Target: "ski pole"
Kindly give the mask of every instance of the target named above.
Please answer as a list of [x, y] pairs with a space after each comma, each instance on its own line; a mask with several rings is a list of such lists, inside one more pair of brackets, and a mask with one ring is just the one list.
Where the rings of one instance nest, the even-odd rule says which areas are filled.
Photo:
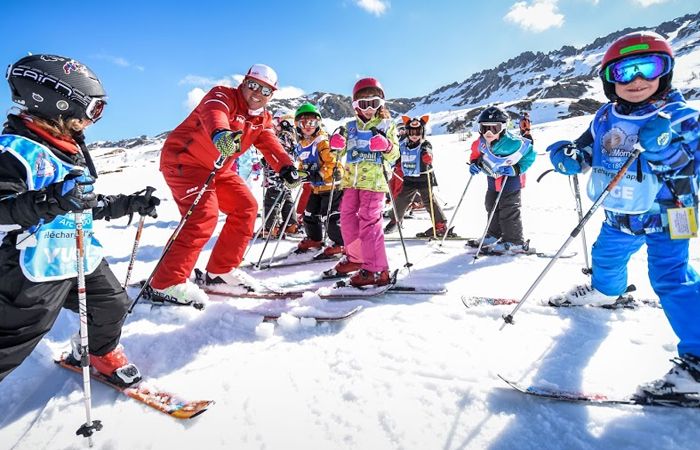
[[505, 189], [505, 186], [510, 177], [504, 176], [504, 181], [501, 186], [501, 189], [498, 194], [495, 200], [494, 205], [489, 215], [487, 223], [481, 238], [476, 252], [473, 258], [472, 263], [474, 263], [477, 259], [482, 247], [489, 228], [495, 214], [502, 195]]
[[[142, 232], [145, 222], [146, 215], [141, 215], [139, 221], [133, 246], [125, 279], [124, 286], [125, 290], [128, 286], [131, 276], [136, 258]], [[150, 186], [149, 185], [146, 189], [144, 197], [148, 200], [152, 194], [156, 189]]]
[[[253, 266], [257, 269], [260, 269], [260, 265], [270, 241], [272, 238], [274, 229], [278, 226], [280, 217], [278, 214], [274, 219], [271, 228], [268, 232], [267, 236], [265, 238], [264, 244], [258, 260]], [[282, 238], [282, 230], [278, 228], [279, 232], [279, 237]]]
[[[381, 164], [384, 177], [387, 184], [389, 196], [391, 203], [394, 216], [398, 222], [399, 215], [398, 217], [394, 196], [389, 186], [389, 178], [386, 167], [382, 158]], [[398, 229], [400, 238], [406, 262], [405, 267], [410, 269], [413, 265], [413, 264], [409, 262], [409, 258], [407, 252], [403, 235], [402, 227], [399, 224]], [[381, 134], [386, 137], [385, 133], [375, 127], [371, 127], [372, 135]]]
[[129, 315], [131, 313], [141, 297], [149, 286], [158, 269], [184, 226], [203, 196], [217, 172], [217, 171], [223, 167], [228, 158], [222, 154], [215, 162], [213, 170], [210, 173], [199, 191], [192, 204], [181, 220], [173, 233], [169, 239], [156, 265], [144, 283], [135, 299], [128, 310]]
[[[433, 239], [437, 239], [435, 219], [434, 207], [431, 176], [432, 174], [432, 169], [428, 170], [426, 175], [428, 180], [429, 201], [430, 209], [431, 219], [433, 226]], [[448, 232], [446, 230], [445, 234], [446, 236]]]
[[[578, 177], [577, 175], [573, 175], [573, 181], [577, 213], [580, 222], [583, 218], [582, 205]], [[585, 228], [581, 228], [581, 234], [585, 264], [584, 270], [582, 269], [583, 273], [589, 275], [593, 272], [589, 262], [588, 249], [586, 236], [585, 232]]]
[[81, 435], [87, 438], [89, 447], [93, 447], [92, 434], [96, 431], [101, 430], [102, 426], [101, 421], [91, 419], [91, 389], [89, 347], [87, 317], [87, 305], [85, 275], [85, 248], [83, 226], [83, 212], [74, 212], [75, 228], [77, 280], [80, 326], [80, 349], [83, 384], [83, 389], [86, 418], [86, 422], [76, 431], [76, 435]]
[[582, 231], [585, 225], [599, 207], [624, 176], [626, 172], [631, 165], [644, 150], [637, 142], [634, 150], [617, 173], [598, 197], [589, 210], [570, 234], [570, 235], [527, 291], [522, 298], [510, 313], [502, 316], [504, 322], [500, 328], [501, 331], [507, 324], [513, 324], [513, 317], [528, 298], [534, 290], [575, 237]]
[[[273, 261], [275, 255], [277, 251], [283, 235], [283, 230], [287, 230], [286, 229], [291, 218], [292, 214], [294, 214], [296, 209], [296, 205], [302, 191], [301, 185], [298, 189], [291, 208], [286, 218], [283, 226], [280, 230], [280, 233], [275, 246], [271, 255], [267, 263], [267, 268], [271, 268], [270, 267]], [[260, 268], [260, 262], [259, 260], [257, 267]], [[262, 253], [261, 258], [262, 260]], [[264, 254], [264, 248], [263, 251]]]
[[[277, 204], [280, 202], [285, 192], [283, 186], [279, 191], [279, 192], [269, 211], [268, 211], [256, 233], [254, 237], [250, 242], [246, 251], [243, 256], [243, 261], [250, 250], [254, 245], [260, 235], [271, 215], [276, 209]], [[274, 228], [274, 222], [273, 225]]]
[[471, 175], [460, 198], [458, 204], [457, 204], [450, 220], [447, 227], [448, 232], [444, 235], [439, 245], [441, 248], [447, 236], [455, 218], [464, 198], [469, 187], [475, 175]]

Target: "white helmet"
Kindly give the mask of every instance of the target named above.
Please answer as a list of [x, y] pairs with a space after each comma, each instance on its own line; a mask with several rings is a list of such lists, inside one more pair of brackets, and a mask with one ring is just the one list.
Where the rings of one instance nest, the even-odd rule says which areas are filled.
[[266, 65], [262, 64], [255, 64], [251, 66], [246, 75], [247, 78], [252, 78], [256, 80], [260, 81], [269, 85], [276, 90], [278, 87], [278, 77], [275, 71], [270, 67]]

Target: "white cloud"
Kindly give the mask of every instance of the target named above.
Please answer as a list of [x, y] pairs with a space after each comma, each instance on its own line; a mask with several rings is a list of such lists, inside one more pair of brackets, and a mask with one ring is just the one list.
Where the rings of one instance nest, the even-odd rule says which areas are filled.
[[665, 3], [669, 0], [633, 0], [633, 2], [645, 8], [650, 6]]
[[[508, 13], [504, 16], [504, 20], [514, 23], [527, 31], [541, 32], [554, 27], [561, 27], [564, 22], [564, 16], [558, 12], [558, 0], [534, 0], [530, 3], [523, 1], [519, 1], [512, 5]], [[655, 0], [645, 0], [649, 2]]]
[[377, 16], [383, 15], [389, 7], [389, 0], [355, 0], [356, 5], [368, 12]]
[[[196, 86], [187, 93], [187, 98], [183, 103], [188, 110], [194, 109], [199, 103], [204, 96], [213, 86], [222, 85], [232, 87], [237, 87], [244, 80], [244, 75], [238, 74], [233, 75], [217, 79], [196, 75], [188, 75], [178, 82], [179, 85], [187, 85]], [[302, 89], [292, 86], [281, 86], [274, 94], [274, 99], [281, 99], [294, 98], [302, 95], [305, 93]]]
[[94, 57], [104, 60], [121, 67], [129, 68], [133, 68], [139, 71], [144, 71], [145, 69], [143, 66], [132, 63], [125, 58], [120, 56], [115, 56], [107, 54], [99, 54]]

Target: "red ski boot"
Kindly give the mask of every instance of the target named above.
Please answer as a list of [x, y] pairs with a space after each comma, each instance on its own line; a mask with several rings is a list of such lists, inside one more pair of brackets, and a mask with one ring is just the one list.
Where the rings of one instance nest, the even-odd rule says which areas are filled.
[[388, 284], [392, 281], [388, 269], [380, 272], [373, 272], [363, 269], [350, 278], [349, 284], [354, 287], [377, 286], [383, 286]]
[[308, 238], [304, 238], [298, 245], [296, 251], [294, 252], [298, 254], [305, 253], [311, 250], [320, 250], [323, 245], [323, 241], [316, 241]]

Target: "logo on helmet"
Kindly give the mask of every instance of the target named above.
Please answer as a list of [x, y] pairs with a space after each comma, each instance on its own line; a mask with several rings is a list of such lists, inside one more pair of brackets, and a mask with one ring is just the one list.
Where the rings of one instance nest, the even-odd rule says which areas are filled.
[[64, 100], [59, 100], [56, 104], [57, 109], [61, 111], [65, 111], [69, 109], [70, 106], [68, 102]]
[[40, 95], [36, 93], [32, 93], [32, 99], [35, 101], [40, 103], [44, 101], [44, 98]]
[[68, 75], [72, 72], [80, 73], [84, 75], [88, 74], [87, 68], [80, 63], [74, 60], [70, 60], [64, 64], [63, 67], [64, 72]]

